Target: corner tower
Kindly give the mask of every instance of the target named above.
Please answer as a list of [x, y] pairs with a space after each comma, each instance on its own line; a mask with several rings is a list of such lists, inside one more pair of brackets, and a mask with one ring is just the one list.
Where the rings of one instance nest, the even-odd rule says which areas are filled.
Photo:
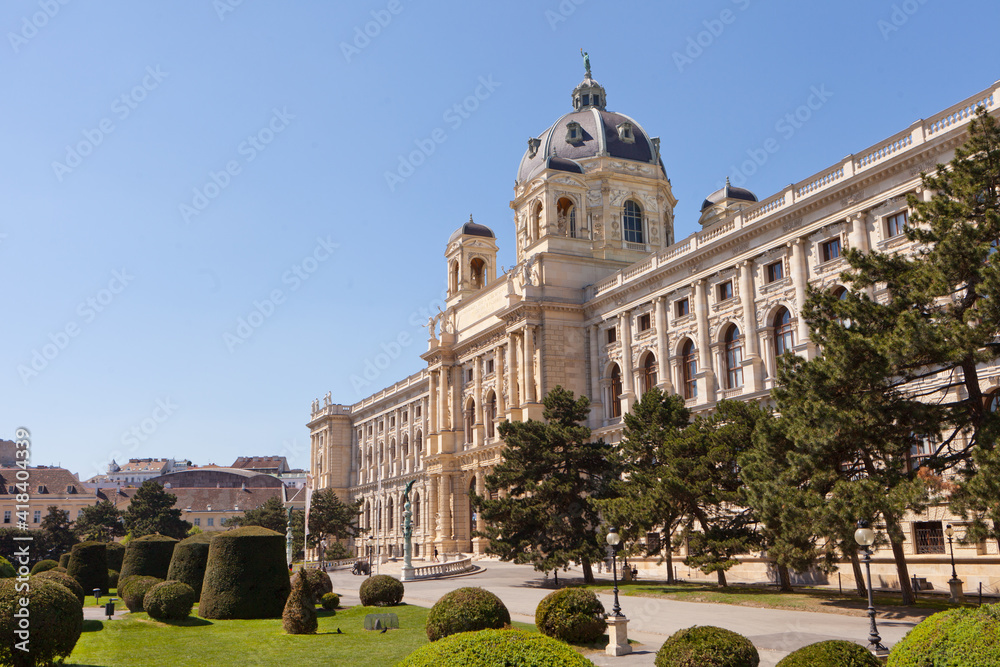
[[451, 306], [459, 302], [462, 298], [476, 293], [496, 280], [496, 263], [497, 247], [494, 233], [489, 227], [475, 223], [471, 215], [469, 221], [453, 233], [449, 239], [445, 254], [448, 271], [447, 305]]

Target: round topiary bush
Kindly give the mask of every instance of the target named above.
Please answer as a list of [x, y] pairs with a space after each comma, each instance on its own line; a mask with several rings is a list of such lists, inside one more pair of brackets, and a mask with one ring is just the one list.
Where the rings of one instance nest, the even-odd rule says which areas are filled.
[[65, 587], [80, 601], [81, 605], [85, 604], [86, 598], [86, 592], [76, 579], [65, 572], [60, 572], [55, 569], [51, 569], [34, 576], [37, 579], [53, 581], [61, 584]]
[[291, 588], [285, 553], [285, 537], [276, 532], [255, 525], [218, 533], [211, 541], [199, 608], [199, 616], [212, 619], [280, 618]]
[[398, 667], [494, 667], [498, 665], [524, 665], [552, 667], [593, 667], [593, 663], [566, 644], [540, 634], [512, 628], [500, 630], [486, 630], [456, 634], [422, 646], [398, 663]]
[[880, 667], [881, 664], [867, 648], [849, 641], [841, 640], [830, 640], [816, 643], [803, 647], [793, 652], [784, 658], [778, 663], [777, 667]]
[[366, 579], [360, 586], [359, 595], [362, 605], [367, 606], [394, 606], [399, 604], [404, 594], [404, 586], [400, 581], [388, 575], [376, 575]]
[[318, 627], [318, 621], [315, 609], [315, 601], [308, 578], [301, 575], [295, 580], [283, 610], [282, 619], [282, 626], [287, 634], [315, 634]]
[[143, 607], [149, 616], [157, 620], [179, 620], [187, 617], [196, 601], [196, 597], [193, 589], [185, 583], [177, 581], [164, 581], [153, 586], [147, 591], [143, 599]]
[[102, 593], [108, 592], [108, 570], [105, 543], [92, 541], [75, 544], [72, 548], [68, 570], [69, 574], [75, 578], [88, 594], [95, 589], [100, 589]]
[[758, 651], [748, 639], [737, 633], [714, 626], [694, 626], [677, 632], [667, 639], [656, 654], [655, 663], [656, 667], [757, 667], [759, 663]]
[[292, 575], [291, 584], [294, 586], [296, 579], [304, 574], [309, 585], [313, 596], [316, 601], [320, 600], [324, 594], [332, 592], [332, 580], [328, 574], [316, 568], [304, 568]]
[[119, 577], [119, 572], [110, 568], [108, 571], [108, 589], [117, 589], [118, 585]]
[[208, 533], [199, 533], [180, 541], [174, 548], [168, 572], [168, 580], [174, 580], [186, 583], [194, 590], [197, 598], [201, 597], [202, 588], [212, 534]]
[[126, 547], [120, 542], [106, 542], [108, 568], [115, 570], [120, 572], [123, 564], [123, 560]]
[[1000, 603], [974, 608], [959, 608], [937, 613], [927, 618], [912, 629], [893, 647], [888, 659], [887, 667], [913, 667], [931, 665], [960, 665], [964, 667], [983, 667], [1000, 665]]
[[593, 643], [605, 634], [607, 625], [604, 618], [605, 610], [595, 593], [587, 589], [575, 588], [567, 588], [550, 593], [541, 601], [536, 609], [535, 624], [542, 634], [570, 643]]
[[68, 568], [70, 557], [70, 551], [61, 555], [58, 560], [59, 566], [64, 568]]
[[57, 561], [49, 559], [45, 559], [37, 562], [31, 570], [29, 574], [34, 575], [39, 574], [43, 572], [57, 568], [59, 566]]
[[340, 606], [340, 597], [337, 593], [329, 592], [322, 595], [320, 602], [323, 608], [328, 611], [332, 611]]
[[12, 578], [17, 576], [16, 569], [7, 559], [0, 555], [0, 579], [7, 578]]
[[165, 580], [168, 576], [169, 568], [174, 548], [179, 540], [161, 535], [148, 535], [130, 541], [126, 547], [120, 572], [120, 580], [135, 575], [150, 576]]
[[17, 580], [8, 579], [0, 581], [0, 664], [27, 667], [35, 665], [48, 665], [69, 656], [81, 635], [83, 622], [83, 607], [68, 589], [54, 581], [33, 577], [29, 580], [30, 590], [30, 601], [29, 606], [30, 620], [28, 652], [21, 651], [16, 645], [25, 639], [16, 633], [23, 630], [14, 614], [20, 608], [19, 603], [24, 593], [16, 590]]
[[120, 584], [118, 592], [120, 597], [130, 611], [134, 613], [144, 611], [144, 600], [145, 596], [152, 587], [164, 581], [155, 577], [139, 575], [134, 575], [129, 577], [120, 579]]
[[511, 621], [509, 612], [503, 602], [494, 594], [482, 588], [474, 587], [463, 587], [450, 592], [439, 599], [430, 610], [425, 626], [428, 639], [433, 642], [453, 634], [488, 629], [500, 629], [509, 625]]

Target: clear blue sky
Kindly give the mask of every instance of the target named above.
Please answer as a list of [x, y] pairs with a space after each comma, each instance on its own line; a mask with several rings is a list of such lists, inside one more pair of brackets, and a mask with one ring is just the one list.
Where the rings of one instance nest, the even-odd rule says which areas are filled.
[[[677, 198], [677, 239], [695, 231], [700, 202], [727, 177], [748, 177], [741, 164], [770, 138], [780, 146], [745, 182], [761, 199], [988, 86], [1000, 77], [995, 44], [1000, 7], [994, 0], [818, 3], [715, 0], [711, 2], [601, 2], [597, 0], [470, 2], [270, 2], [229, 0], [173, 2], [7, 0], [0, 5], [0, 133], [0, 304], [5, 322], [0, 339], [0, 435], [9, 439], [22, 424], [32, 430], [34, 464], [62, 464], [87, 479], [113, 457], [177, 457], [228, 465], [239, 455], [284, 454], [293, 465], [307, 466], [309, 402], [331, 390], [334, 401], [348, 404], [419, 369], [427, 336], [421, 325], [445, 286], [444, 246], [449, 234], [471, 215], [497, 232], [501, 264], [512, 265], [512, 185], [526, 142], [570, 108], [570, 92], [583, 76], [580, 47], [590, 52], [594, 76], [607, 88], [609, 109], [631, 115], [662, 142], [662, 155]], [[440, 127], [446, 139], [391, 188], [385, 176]], [[367, 364], [401, 335], [410, 342], [367, 388], [356, 388]], [[816, 92], [809, 119], [795, 127], [780, 122]], [[450, 111], [479, 90], [471, 112]]]

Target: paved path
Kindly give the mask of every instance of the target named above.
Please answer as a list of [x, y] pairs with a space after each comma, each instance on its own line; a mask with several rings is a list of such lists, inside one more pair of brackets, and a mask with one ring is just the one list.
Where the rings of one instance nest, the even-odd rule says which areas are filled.
[[[827, 639], [843, 639], [865, 643], [868, 633], [868, 617], [811, 612], [754, 608], [718, 604], [685, 602], [656, 598], [620, 596], [620, 605], [629, 620], [629, 638], [640, 642], [629, 657], [613, 658], [597, 652], [586, 656], [597, 664], [630, 667], [634, 665], [652, 665], [655, 653], [666, 638], [678, 630], [695, 625], [715, 625], [735, 631], [751, 639], [761, 654], [761, 667], [772, 667], [783, 657], [799, 647]], [[480, 586], [497, 594], [507, 606], [514, 620], [533, 623], [536, 605], [554, 588], [545, 586], [546, 579], [530, 567], [488, 560], [478, 560], [481, 570], [473, 574], [442, 579], [406, 582], [405, 602], [428, 608], [445, 593], [463, 586]], [[884, 644], [891, 647], [920, 619], [880, 619], [878, 625]], [[344, 591], [345, 604], [358, 604], [357, 589], [363, 579], [339, 569], [332, 574], [335, 592]], [[398, 576], [399, 564], [389, 563], [381, 565], [381, 572]], [[600, 595], [605, 608], [611, 610], [613, 603], [613, 596]], [[571, 570], [560, 577], [582, 578], [582, 572]]]

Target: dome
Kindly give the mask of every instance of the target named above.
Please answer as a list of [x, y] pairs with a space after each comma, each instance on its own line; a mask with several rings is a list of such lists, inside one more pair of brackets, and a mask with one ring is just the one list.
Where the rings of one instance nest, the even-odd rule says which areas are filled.
[[731, 201], [757, 202], [758, 200], [755, 194], [746, 189], [732, 186], [727, 177], [725, 186], [709, 195], [702, 204], [700, 211], [703, 212], [707, 209], [715, 205]]
[[449, 239], [449, 244], [457, 240], [463, 235], [472, 236], [477, 236], [491, 238], [496, 238], [491, 229], [485, 226], [474, 222], [472, 216], [470, 215], [469, 221], [453, 233]]

